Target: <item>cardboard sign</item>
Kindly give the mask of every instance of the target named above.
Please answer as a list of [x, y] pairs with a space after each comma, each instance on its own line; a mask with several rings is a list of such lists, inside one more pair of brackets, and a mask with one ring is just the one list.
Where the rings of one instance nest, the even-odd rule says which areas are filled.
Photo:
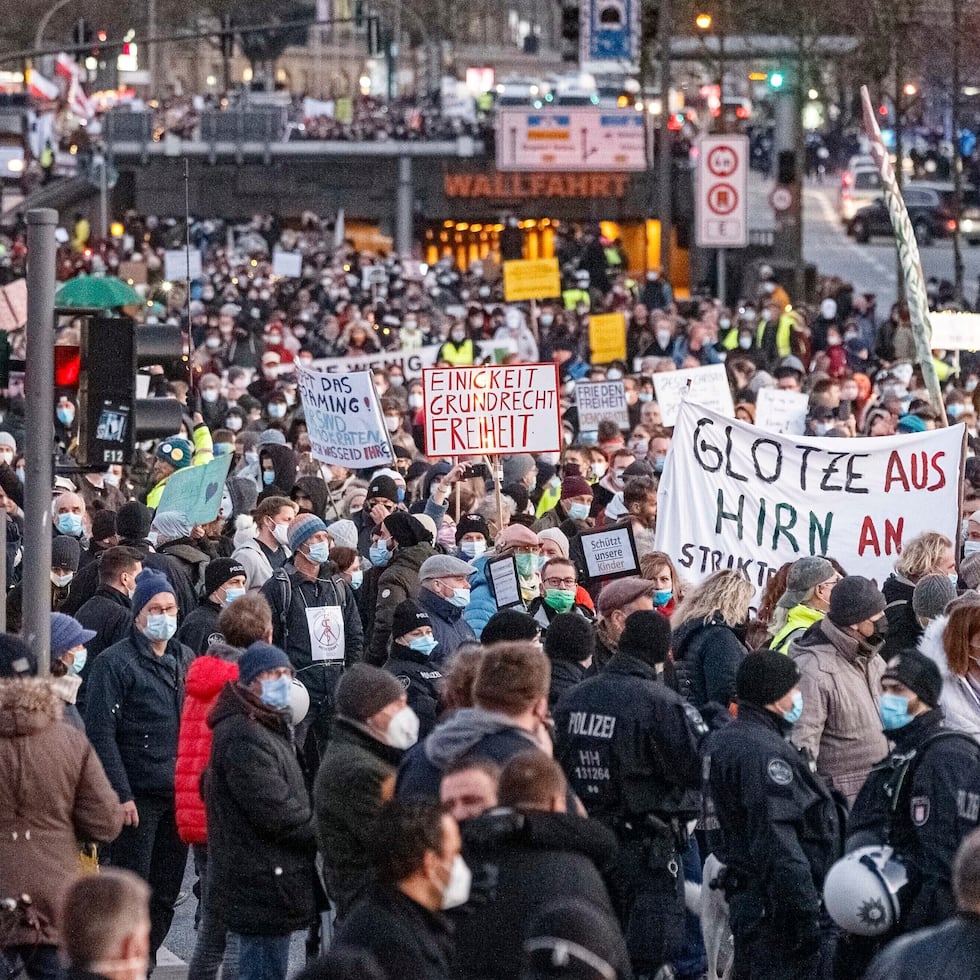
[[766, 431], [784, 434], [803, 435], [809, 407], [809, 397], [804, 393], [766, 387], [760, 389], [757, 395], [755, 421], [757, 427]]
[[157, 508], [157, 513], [172, 511], [180, 514], [193, 525], [210, 523], [218, 517], [223, 489], [233, 457], [227, 453], [204, 465], [187, 467], [176, 471], [167, 480]]
[[590, 315], [588, 325], [592, 364], [607, 364], [615, 360], [626, 360], [626, 321], [623, 313], [609, 313], [605, 314]]
[[14, 279], [2, 289], [2, 297], [0, 297], [0, 305], [6, 306], [9, 311], [9, 316], [5, 321], [9, 326], [5, 325], [4, 329], [17, 329], [26, 325], [28, 313], [28, 296], [26, 279]]
[[147, 283], [148, 270], [145, 262], [129, 260], [120, 263], [118, 270], [118, 277], [131, 285], [138, 285]]
[[930, 312], [929, 319], [932, 330], [930, 346], [933, 350], [980, 350], [980, 313], [964, 313], [952, 311]]
[[523, 605], [515, 557], [511, 555], [506, 557], [489, 560], [486, 564], [487, 577], [497, 605], [498, 609]]
[[561, 294], [559, 264], [557, 258], [530, 260], [511, 260], [503, 263], [503, 275], [504, 297], [507, 302], [517, 302], [527, 300], [558, 298]]
[[674, 426], [681, 402], [686, 399], [730, 417], [734, 414], [734, 406], [724, 365], [718, 364], [697, 368], [654, 373], [653, 379], [657, 401], [661, 411], [662, 425], [669, 427]]
[[182, 249], [165, 250], [164, 255], [164, 280], [172, 282], [181, 281], [188, 279], [192, 281], [203, 279], [201, 251], [194, 249], [188, 250]]
[[562, 441], [557, 365], [550, 363], [489, 366], [474, 368], [432, 368], [423, 370], [423, 388], [426, 455], [433, 457], [561, 451]]
[[956, 541], [959, 525], [960, 469], [965, 429], [960, 425], [923, 433], [876, 438], [840, 439], [777, 435], [687, 401], [680, 408], [659, 489], [656, 547], [670, 555], [684, 580], [696, 583], [718, 569], [732, 568], [745, 575], [759, 593], [783, 563], [813, 554], [836, 558], [849, 574], [860, 574], [884, 583], [905, 543], [924, 531], [937, 531]]
[[591, 580], [617, 578], [639, 574], [639, 563], [631, 525], [626, 523], [594, 531], [585, 531], [580, 534], [588, 575]]
[[600, 382], [577, 382], [575, 389], [575, 400], [578, 413], [579, 431], [592, 431], [597, 429], [599, 422], [607, 419], [615, 421], [621, 429], [629, 429], [629, 418], [624, 383], [620, 380]]
[[297, 366], [297, 378], [313, 457], [327, 464], [337, 464], [355, 470], [394, 463], [395, 458], [384, 422], [370, 373], [366, 371], [334, 375]]
[[272, 274], [278, 276], [286, 278], [300, 278], [302, 274], [302, 255], [298, 252], [290, 252], [279, 249], [273, 249]]

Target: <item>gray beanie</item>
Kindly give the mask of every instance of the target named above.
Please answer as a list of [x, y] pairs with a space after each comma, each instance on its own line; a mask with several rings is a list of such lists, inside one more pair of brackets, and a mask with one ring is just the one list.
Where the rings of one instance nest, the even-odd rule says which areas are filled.
[[356, 551], [358, 546], [358, 534], [356, 526], [351, 520], [343, 519], [332, 522], [327, 527], [327, 531], [337, 546], [341, 546], [349, 548]]
[[395, 676], [387, 671], [367, 664], [359, 663], [349, 668], [341, 677], [336, 690], [336, 709], [338, 714], [355, 721], [363, 722], [387, 706], [405, 697], [405, 690]]
[[956, 588], [947, 576], [942, 574], [932, 574], [923, 577], [915, 584], [912, 601], [912, 607], [915, 614], [921, 620], [930, 621], [941, 615], [944, 611], [948, 603], [956, 597]]
[[534, 457], [529, 454], [516, 454], [502, 457], [502, 465], [503, 473], [502, 486], [506, 487], [521, 482], [528, 473], [536, 468]]
[[976, 589], [980, 584], [980, 554], [974, 554], [966, 557], [961, 561], [959, 568], [960, 581], [969, 589]]
[[828, 616], [829, 620], [837, 626], [848, 627], [864, 621], [885, 610], [886, 602], [885, 598], [872, 581], [862, 576], [854, 575], [842, 578], [835, 586], [831, 595]]
[[818, 556], [807, 556], [799, 559], [791, 566], [787, 578], [786, 590], [777, 603], [778, 607], [787, 609], [792, 608], [804, 601], [807, 593], [816, 586], [832, 577], [835, 571], [830, 562], [825, 558]]

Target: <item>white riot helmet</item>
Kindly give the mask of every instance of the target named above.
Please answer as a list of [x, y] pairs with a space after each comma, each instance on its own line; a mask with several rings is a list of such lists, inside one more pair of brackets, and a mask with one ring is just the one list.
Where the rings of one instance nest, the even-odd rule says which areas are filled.
[[828, 872], [824, 887], [824, 901], [828, 914], [839, 927], [849, 933], [862, 936], [881, 936], [897, 925], [900, 915], [899, 893], [908, 881], [906, 869], [888, 845], [872, 845], [858, 848], [837, 861]]
[[305, 718], [309, 710], [310, 704], [310, 699], [308, 691], [304, 684], [300, 681], [294, 678], [292, 684], [289, 694], [289, 708], [291, 715], [293, 726], [299, 725]]

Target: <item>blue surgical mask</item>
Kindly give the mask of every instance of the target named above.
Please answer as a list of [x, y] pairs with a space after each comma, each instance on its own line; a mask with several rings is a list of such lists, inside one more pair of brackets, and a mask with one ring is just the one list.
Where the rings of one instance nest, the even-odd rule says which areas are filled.
[[461, 542], [460, 547], [460, 553], [468, 559], [472, 559], [478, 557], [486, 552], [487, 548], [485, 540], [470, 540]]
[[961, 403], [954, 403], [946, 406], [946, 412], [948, 417], [952, 419], [956, 419], [960, 417], [965, 410], [965, 406]]
[[271, 470], [267, 470], [262, 472], [262, 478], [264, 485], [268, 486], [273, 484], [275, 479], [275, 472]]
[[409, 648], [428, 657], [439, 642], [433, 636], [423, 636], [412, 639], [409, 644]]
[[229, 605], [246, 594], [246, 589], [239, 587], [229, 587], [226, 591], [224, 601], [225, 605]]
[[321, 564], [329, 560], [329, 542], [321, 541], [310, 545], [308, 552], [308, 557], [311, 562]]
[[67, 535], [74, 536], [80, 535], [82, 531], [82, 519], [80, 515], [69, 513], [63, 513], [58, 515], [58, 520], [57, 525], [60, 532]]
[[885, 731], [893, 731], [904, 727], [912, 721], [914, 717], [908, 712], [909, 702], [906, 697], [891, 693], [886, 693], [881, 696], [879, 708], [879, 714]]
[[262, 702], [278, 710], [286, 709], [289, 705], [289, 697], [292, 686], [292, 679], [288, 676], [284, 676], [273, 679], [262, 679], [261, 684], [261, 697]]
[[70, 426], [73, 422], [75, 417], [75, 413], [73, 409], [61, 407], [56, 408], [56, 416], [59, 422], [66, 426]]
[[380, 539], [377, 544], [369, 546], [369, 558], [373, 566], [382, 566], [387, 564], [390, 558], [386, 541]]
[[650, 403], [653, 399], [653, 395], [651, 392], [641, 391], [638, 396], [638, 401], [641, 403]]
[[244, 454], [244, 458], [247, 464], [252, 465], [258, 463], [259, 456], [257, 451], [246, 451]]
[[666, 457], [662, 455], [656, 455], [653, 460], [653, 467], [655, 472], [659, 474], [663, 472]]
[[152, 641], [169, 641], [177, 631], [177, 617], [164, 614], [152, 614], [147, 617], [147, 624], [143, 631], [144, 635]]
[[672, 596], [672, 589], [667, 589], [665, 590], [658, 590], [653, 593], [653, 602], [655, 607], [661, 607], [666, 605], [670, 600]]
[[590, 505], [578, 502], [569, 505], [568, 510], [569, 517], [573, 520], [583, 520], [589, 517]]
[[958, 586], [958, 572], [953, 572], [948, 573], [948, 578], [954, 587], [954, 588]]
[[459, 608], [465, 608], [470, 604], [471, 592], [469, 588], [454, 587], [452, 596], [448, 598], [449, 603]]
[[405, 496], [405, 488], [401, 487], [396, 487], [396, 494], [397, 502], [400, 503], [404, 502]]
[[83, 670], [87, 661], [87, 650], [84, 648], [75, 652], [73, 656], [73, 662], [69, 669], [69, 674], [78, 675]]
[[783, 713], [783, 718], [791, 724], [795, 724], [800, 719], [803, 709], [803, 697], [801, 691], [797, 691], [793, 693], [792, 707]]
[[283, 418], [286, 413], [286, 405], [282, 403], [273, 403], [268, 405], [268, 414], [271, 418], [278, 419]]
[[359, 570], [351, 573], [350, 587], [355, 591], [360, 588], [363, 582], [363, 571]]

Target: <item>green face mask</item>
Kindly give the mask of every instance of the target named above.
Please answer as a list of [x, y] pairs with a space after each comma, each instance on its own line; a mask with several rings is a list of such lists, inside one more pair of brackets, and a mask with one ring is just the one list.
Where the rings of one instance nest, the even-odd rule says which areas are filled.
[[537, 570], [537, 556], [529, 553], [520, 553], [515, 556], [516, 562], [516, 567], [519, 575], [524, 578], [530, 578]]
[[547, 589], [545, 595], [544, 600], [547, 605], [558, 613], [566, 613], [574, 606], [576, 590], [551, 589]]

